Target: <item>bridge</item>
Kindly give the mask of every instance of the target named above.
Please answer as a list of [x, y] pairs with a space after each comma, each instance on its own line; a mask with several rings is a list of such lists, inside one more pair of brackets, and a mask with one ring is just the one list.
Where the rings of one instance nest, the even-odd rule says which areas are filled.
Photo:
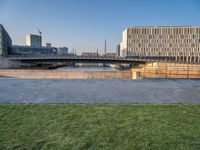
[[[138, 56], [126, 58], [114, 57], [110, 57], [98, 56], [94, 57], [88, 56], [73, 56], [65, 55], [67, 56], [51, 55], [45, 55], [41, 56], [10, 56], [9, 55], [8, 60], [13, 61], [19, 61], [25, 63], [42, 63], [59, 62], [63, 62], [82, 63], [99, 63], [118, 64], [132, 64], [137, 63], [154, 62], [176, 62], [176, 57], [157, 56]], [[182, 61], [181, 63], [183, 63]]]

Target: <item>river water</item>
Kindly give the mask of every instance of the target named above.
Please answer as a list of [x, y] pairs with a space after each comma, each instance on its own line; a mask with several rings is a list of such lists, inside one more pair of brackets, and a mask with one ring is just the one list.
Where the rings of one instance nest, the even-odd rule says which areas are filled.
[[88, 67], [84, 66], [73, 66], [75, 67], [69, 66], [65, 66], [67, 67], [61, 67], [56, 70], [79, 70], [94, 71], [117, 71], [118, 69], [110, 67], [98, 67], [88, 66], [90, 67], [86, 66]]

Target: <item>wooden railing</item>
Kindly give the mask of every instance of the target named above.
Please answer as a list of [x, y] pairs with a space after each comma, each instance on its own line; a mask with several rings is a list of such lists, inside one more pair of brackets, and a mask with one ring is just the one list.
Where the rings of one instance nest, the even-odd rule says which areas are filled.
[[151, 65], [147, 65], [142, 68], [137, 70], [138, 73], [140, 78], [200, 78], [200, 65], [190, 64], [183, 64], [165, 63], [157, 63], [157, 65], [152, 64], [152, 67]]

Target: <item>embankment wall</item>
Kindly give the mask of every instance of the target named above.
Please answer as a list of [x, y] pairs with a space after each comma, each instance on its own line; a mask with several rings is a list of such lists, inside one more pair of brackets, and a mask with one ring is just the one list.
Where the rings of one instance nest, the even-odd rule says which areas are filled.
[[30, 79], [28, 78], [35, 79], [76, 79], [132, 79], [132, 75], [131, 71], [80, 71], [62, 70], [51, 70], [33, 69], [0, 69], [0, 77], [8, 77], [21, 78], [25, 78]]
[[144, 78], [200, 78], [200, 65], [198, 64], [188, 64], [170, 63], [160, 63], [157, 62], [153, 63], [149, 63], [140, 68], [136, 69], [132, 69], [132, 77], [133, 79]]

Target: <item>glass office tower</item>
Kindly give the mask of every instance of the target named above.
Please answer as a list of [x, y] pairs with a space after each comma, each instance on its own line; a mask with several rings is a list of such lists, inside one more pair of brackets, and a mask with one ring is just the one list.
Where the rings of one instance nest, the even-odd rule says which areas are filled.
[[11, 51], [12, 41], [10, 37], [2, 25], [0, 23], [0, 57], [7, 57], [10, 51]]

